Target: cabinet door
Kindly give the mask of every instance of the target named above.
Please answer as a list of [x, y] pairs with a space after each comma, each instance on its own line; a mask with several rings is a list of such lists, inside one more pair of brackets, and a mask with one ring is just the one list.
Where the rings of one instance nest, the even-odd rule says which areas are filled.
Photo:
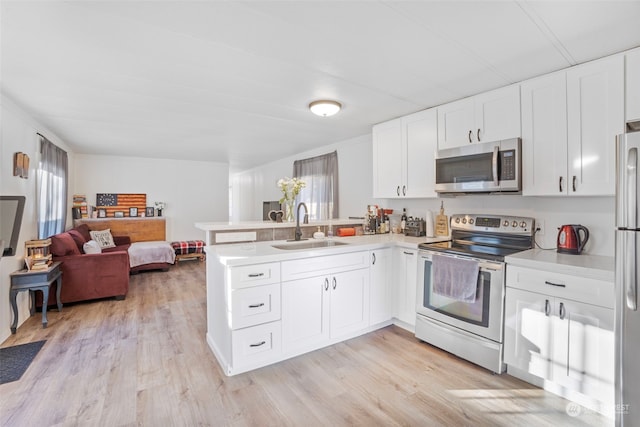
[[475, 126], [474, 115], [474, 102], [473, 98], [467, 98], [447, 104], [438, 107], [437, 111], [438, 119], [438, 149], [445, 149], [452, 148], [468, 144], [476, 141], [475, 137], [472, 130]]
[[475, 96], [475, 124], [472, 137], [475, 142], [489, 142], [512, 138], [521, 137], [520, 108], [520, 88], [518, 84], [505, 87]]
[[376, 125], [372, 128], [373, 150], [373, 198], [393, 198], [401, 196], [401, 191], [404, 180], [403, 174], [402, 153], [402, 130], [401, 119], [396, 119], [391, 121]]
[[361, 269], [352, 271], [336, 274], [331, 277], [330, 289], [330, 337], [334, 338], [366, 328], [369, 324], [369, 269]]
[[553, 333], [551, 321], [551, 316], [553, 308], [553, 299], [540, 294], [507, 287], [505, 304], [504, 359], [505, 363], [545, 379], [550, 379], [552, 374], [552, 367], [550, 363], [553, 338]]
[[315, 277], [282, 283], [282, 302], [281, 306], [282, 314], [282, 341], [283, 351], [287, 353], [310, 350], [319, 347], [325, 342], [329, 340], [329, 303], [330, 279], [325, 277]]
[[525, 82], [521, 85], [522, 103], [523, 188], [523, 195], [567, 195], [567, 136], [566, 73], [564, 71]]
[[583, 195], [613, 195], [615, 191], [615, 136], [623, 132], [624, 128], [624, 57], [620, 55], [570, 68], [567, 72], [568, 134], [568, 163], [569, 193]]
[[417, 251], [403, 248], [395, 248], [395, 265], [397, 266], [394, 275], [395, 279], [392, 284], [392, 288], [396, 297], [396, 304], [395, 315], [399, 320], [412, 326], [415, 326], [416, 316], [417, 268]]
[[434, 190], [435, 184], [435, 156], [437, 148], [437, 109], [428, 109], [402, 118], [403, 128], [403, 159], [406, 166], [405, 173], [406, 180], [402, 190], [402, 195], [409, 197], [438, 197]]
[[626, 122], [640, 120], [640, 49], [635, 49], [626, 55], [626, 98]]
[[556, 312], [554, 316], [554, 333], [558, 338], [554, 340], [553, 358], [554, 362], [553, 381], [603, 402], [614, 404], [614, 336], [613, 329], [614, 315], [613, 310], [568, 300], [556, 299]]
[[392, 253], [391, 248], [384, 248], [370, 251], [371, 264], [370, 267], [370, 324], [373, 325], [387, 321], [392, 318], [392, 296], [390, 287], [391, 283]]

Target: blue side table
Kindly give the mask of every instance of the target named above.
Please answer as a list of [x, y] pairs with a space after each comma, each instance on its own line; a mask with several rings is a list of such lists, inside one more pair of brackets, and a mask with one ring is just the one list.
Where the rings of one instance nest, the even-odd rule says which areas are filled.
[[32, 316], [35, 312], [35, 291], [42, 291], [43, 295], [42, 318], [43, 328], [46, 328], [48, 324], [46, 312], [49, 295], [49, 290], [54, 281], [57, 283], [56, 296], [56, 300], [59, 313], [62, 308], [62, 304], [60, 300], [60, 295], [62, 284], [61, 262], [54, 262], [48, 269], [34, 271], [22, 270], [14, 272], [10, 274], [11, 281], [10, 296], [10, 301], [13, 311], [14, 316], [11, 328], [12, 334], [15, 334], [18, 321], [17, 294], [22, 291], [29, 291], [31, 295], [31, 304], [30, 313]]

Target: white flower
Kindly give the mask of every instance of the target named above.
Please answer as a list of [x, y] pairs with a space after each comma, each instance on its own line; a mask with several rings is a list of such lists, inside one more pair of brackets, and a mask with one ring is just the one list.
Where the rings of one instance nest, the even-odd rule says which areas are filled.
[[281, 203], [294, 200], [301, 190], [301, 189], [306, 187], [306, 183], [302, 180], [298, 178], [293, 178], [285, 177], [278, 180], [277, 183], [278, 186], [283, 193], [283, 197], [278, 201]]

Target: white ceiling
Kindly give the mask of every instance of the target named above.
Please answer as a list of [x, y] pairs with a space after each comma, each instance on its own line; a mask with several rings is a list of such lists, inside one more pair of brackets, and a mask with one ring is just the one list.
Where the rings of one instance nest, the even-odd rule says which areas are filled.
[[[314, 148], [368, 133], [373, 124], [640, 45], [640, 1], [146, 1], [1, 1], [1, 91], [70, 145], [76, 153], [103, 154], [228, 162], [234, 170], [244, 169]], [[314, 117], [307, 109], [309, 102], [322, 98], [338, 99], [345, 107], [339, 115], [329, 118]]]

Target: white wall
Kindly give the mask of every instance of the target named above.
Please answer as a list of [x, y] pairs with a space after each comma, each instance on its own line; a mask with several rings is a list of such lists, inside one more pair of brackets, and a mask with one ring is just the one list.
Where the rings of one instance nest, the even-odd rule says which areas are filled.
[[153, 206], [155, 201], [163, 201], [166, 205], [163, 215], [167, 222], [167, 241], [178, 240], [203, 239], [205, 233], [193, 227], [195, 222], [206, 221], [228, 221], [228, 195], [229, 169], [227, 164], [212, 162], [128, 157], [78, 154], [76, 164], [76, 178], [73, 188], [74, 193], [85, 194], [89, 203], [95, 205], [97, 193], [143, 193], [147, 195], [147, 206]]
[[[0, 93], [0, 195], [22, 195], [26, 197], [25, 209], [15, 256], [3, 257], [0, 261], [0, 342], [4, 341], [10, 334], [10, 327], [13, 317], [8, 298], [10, 286], [9, 273], [23, 268], [25, 255], [24, 246], [24, 241], [38, 238], [37, 231], [35, 206], [36, 194], [36, 171], [39, 160], [39, 153], [40, 137], [35, 134], [40, 133], [44, 135], [55, 144], [68, 152], [69, 160], [69, 191], [72, 191], [74, 156], [66, 144], [28, 115], [11, 100]], [[29, 179], [23, 179], [13, 176], [13, 156], [15, 152], [25, 152], [30, 158]], [[22, 324], [29, 316], [29, 300], [27, 292], [20, 292], [18, 296], [18, 310], [19, 314], [18, 325]], [[66, 224], [71, 224], [70, 209]], [[72, 201], [69, 197], [69, 206]]]
[[232, 179], [234, 200], [233, 220], [249, 220], [262, 219], [262, 200], [278, 200], [281, 196], [275, 182], [283, 176], [291, 176], [294, 160], [325, 153], [337, 149], [340, 168], [340, 217], [363, 216], [368, 204], [377, 204], [381, 207], [394, 209], [395, 213], [401, 213], [404, 206], [409, 215], [424, 218], [427, 210], [438, 211], [443, 200], [446, 214], [461, 213], [495, 213], [507, 215], [530, 216], [544, 221], [544, 235], [538, 235], [536, 240], [541, 247], [555, 249], [558, 226], [565, 224], [582, 224], [590, 230], [591, 237], [585, 248], [585, 253], [614, 256], [614, 197], [524, 197], [520, 195], [483, 195], [451, 197], [428, 199], [372, 199], [372, 138], [370, 134], [313, 150], [234, 175]]
[[283, 196], [277, 185], [277, 180], [285, 176], [291, 177], [295, 160], [307, 158], [328, 153], [337, 150], [338, 154], [339, 174], [339, 217], [344, 218], [351, 216], [363, 216], [366, 211], [366, 206], [375, 201], [372, 197], [372, 140], [369, 134], [295, 155], [249, 170], [234, 174], [231, 179], [233, 199], [232, 204], [232, 221], [262, 220], [262, 201], [278, 200]]

